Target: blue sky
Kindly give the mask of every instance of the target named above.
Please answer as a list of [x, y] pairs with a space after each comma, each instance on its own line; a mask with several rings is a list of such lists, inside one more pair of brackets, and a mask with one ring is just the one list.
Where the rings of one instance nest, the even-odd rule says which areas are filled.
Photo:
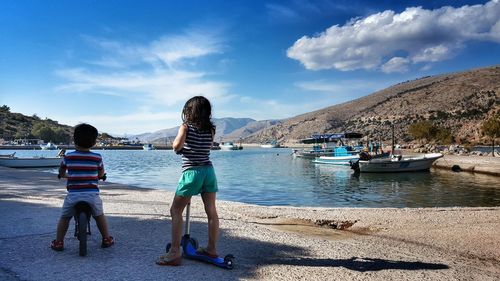
[[287, 118], [357, 98], [400, 82], [424, 76], [500, 64], [500, 1], [361, 1], [305, 0], [273, 1], [243, 0], [221, 1], [215, 0], [149, 1], [0, 1], [0, 104], [7, 104], [12, 111], [56, 120], [63, 124], [74, 125], [84, 121], [95, 125], [100, 131], [115, 134], [136, 134], [174, 127], [180, 124], [180, 112], [186, 100], [195, 95], [204, 95], [213, 102], [213, 117], [246, 117], [258, 120]]

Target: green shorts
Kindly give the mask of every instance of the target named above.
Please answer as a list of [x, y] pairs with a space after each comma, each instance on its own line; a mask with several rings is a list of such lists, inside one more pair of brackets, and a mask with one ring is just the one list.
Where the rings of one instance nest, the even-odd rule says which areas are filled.
[[176, 191], [176, 195], [184, 197], [193, 196], [201, 193], [208, 192], [218, 192], [217, 180], [213, 166], [201, 166], [199, 167], [192, 167], [184, 171], [183, 172], [179, 180], [178, 186]]

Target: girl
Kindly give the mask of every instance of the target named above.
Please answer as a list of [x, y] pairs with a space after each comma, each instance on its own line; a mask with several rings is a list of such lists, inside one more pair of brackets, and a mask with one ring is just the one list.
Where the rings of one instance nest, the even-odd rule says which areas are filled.
[[211, 257], [217, 257], [216, 245], [219, 228], [219, 221], [216, 209], [216, 193], [218, 190], [216, 176], [211, 162], [209, 158], [210, 151], [215, 133], [215, 127], [211, 121], [211, 104], [205, 97], [197, 96], [188, 100], [184, 106], [182, 113], [182, 118], [183, 122], [173, 143], [173, 150], [178, 154], [182, 154], [182, 174], [170, 210], [172, 221], [172, 240], [170, 249], [168, 253], [159, 257], [156, 263], [160, 265], [171, 265], [176, 266], [181, 264], [181, 251], [180, 246], [182, 235], [183, 211], [193, 195], [201, 194], [208, 220], [208, 244], [206, 248], [199, 248], [196, 253], [207, 255]]

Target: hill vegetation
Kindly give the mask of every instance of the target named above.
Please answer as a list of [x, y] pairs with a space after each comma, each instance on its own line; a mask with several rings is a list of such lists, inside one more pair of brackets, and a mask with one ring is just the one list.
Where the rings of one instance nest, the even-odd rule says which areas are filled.
[[7, 105], [3, 105], [0, 109], [0, 138], [9, 141], [25, 139], [40, 139], [46, 142], [63, 143], [69, 143], [71, 139], [73, 128], [70, 126], [60, 124], [56, 121], [47, 118], [43, 119], [39, 118], [36, 114], [32, 116], [28, 116], [18, 113], [12, 113]]

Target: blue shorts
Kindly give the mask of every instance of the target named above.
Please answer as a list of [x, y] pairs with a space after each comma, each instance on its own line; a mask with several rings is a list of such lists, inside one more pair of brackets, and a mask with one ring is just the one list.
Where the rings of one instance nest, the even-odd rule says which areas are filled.
[[103, 206], [102, 201], [98, 193], [94, 192], [92, 193], [85, 192], [81, 193], [68, 193], [64, 201], [62, 209], [61, 217], [69, 218], [75, 215], [74, 207], [78, 202], [83, 201], [90, 205], [91, 209], [92, 216], [97, 217], [103, 215]]
[[199, 167], [193, 167], [189, 168], [183, 172], [179, 180], [178, 186], [176, 192], [176, 196], [186, 197], [193, 196], [201, 193], [210, 192], [218, 192], [217, 180], [213, 166], [201, 166]]

